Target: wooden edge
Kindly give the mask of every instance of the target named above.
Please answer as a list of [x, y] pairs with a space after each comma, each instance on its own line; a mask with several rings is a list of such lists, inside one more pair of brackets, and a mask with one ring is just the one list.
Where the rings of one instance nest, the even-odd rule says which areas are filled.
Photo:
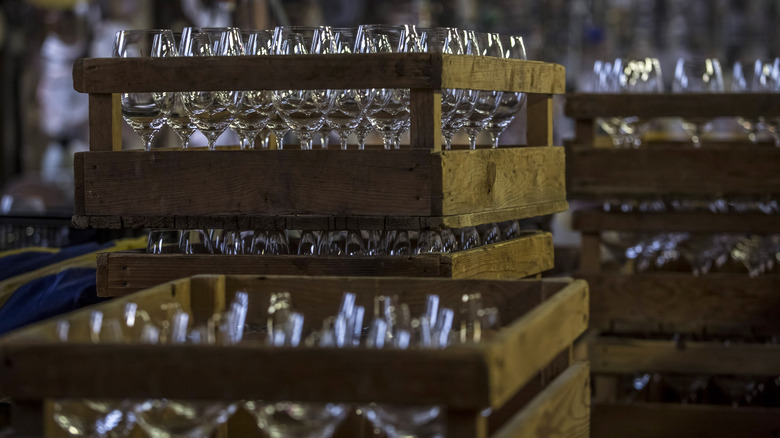
[[519, 207], [457, 215], [442, 216], [441, 221], [443, 227], [450, 228], [461, 228], [469, 226], [475, 226], [495, 222], [499, 222], [517, 219], [524, 219], [550, 215], [556, 213], [567, 211], [569, 207], [567, 200], [557, 200], [543, 203], [523, 206]]
[[780, 429], [780, 408], [741, 407], [668, 403], [636, 403], [594, 402], [592, 408], [592, 437], [597, 438], [626, 437], [639, 438], [654, 438], [658, 437], [679, 438], [695, 437], [730, 438], [735, 436], [754, 437], [774, 437]]
[[486, 359], [490, 375], [491, 395], [491, 407], [498, 408], [504, 403], [555, 357], [559, 352], [573, 344], [577, 337], [587, 329], [589, 317], [589, 293], [587, 283], [581, 280], [574, 280], [570, 284], [529, 312], [502, 330], [486, 352]]
[[79, 216], [83, 216], [85, 213], [85, 194], [84, 161], [84, 153], [80, 152], [74, 154], [73, 160], [74, 180], [74, 215]]
[[552, 146], [554, 143], [553, 137], [554, 131], [553, 127], [554, 107], [553, 94], [528, 94], [526, 120], [527, 130], [527, 138], [526, 142], [528, 146]]
[[549, 438], [589, 437], [590, 427], [590, 383], [588, 362], [583, 361], [572, 364], [564, 373], [559, 376], [532, 401], [528, 405], [491, 437], [493, 438], [529, 438], [542, 436]]
[[592, 209], [573, 211], [573, 229], [588, 233], [606, 231], [668, 231], [713, 233], [722, 232], [752, 233], [761, 234], [773, 234], [778, 232], [778, 219], [776, 215], [753, 213], [716, 214], [709, 212], [680, 212], [638, 213], [606, 212]]
[[488, 279], [511, 278], [521, 278], [531, 276], [553, 268], [554, 259], [552, 234], [545, 232], [531, 232], [518, 238], [444, 255], [449, 257], [452, 276], [459, 278], [483, 278]]
[[767, 344], [751, 344], [708, 342], [682, 342], [647, 340], [624, 338], [600, 337], [590, 342], [588, 352], [594, 373], [627, 374], [638, 372], [681, 372], [693, 374], [780, 375], [780, 346]]
[[653, 117], [673, 117], [694, 116], [705, 117], [764, 116], [768, 117], [780, 115], [780, 95], [769, 93], [689, 93], [627, 94], [573, 93], [566, 96], [565, 115], [575, 119], [593, 119], [599, 117], [624, 116]]

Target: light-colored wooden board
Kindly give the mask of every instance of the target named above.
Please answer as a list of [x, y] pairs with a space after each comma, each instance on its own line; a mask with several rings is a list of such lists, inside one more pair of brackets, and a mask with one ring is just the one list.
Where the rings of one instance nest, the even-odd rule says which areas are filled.
[[582, 274], [577, 276], [588, 281], [591, 292], [591, 326], [606, 330], [619, 330], [624, 324], [631, 330], [672, 333], [677, 332], [699, 332], [717, 327], [751, 329], [766, 333], [776, 333], [780, 326], [780, 276], [769, 275], [750, 278], [746, 275], [734, 274], [710, 274], [696, 277], [689, 273], [657, 273], [624, 274], [606, 273], [599, 275]]
[[587, 362], [577, 362], [559, 376], [530, 403], [493, 436], [493, 438], [526, 438], [581, 437], [586, 438], [590, 436], [590, 387], [589, 368]]
[[565, 115], [575, 119], [593, 119], [598, 117], [619, 116], [660, 117], [685, 117], [696, 116], [700, 117], [767, 116], [780, 116], [780, 95], [772, 93], [717, 93], [649, 94], [645, 93], [639, 94], [621, 93], [605, 94], [575, 93], [566, 95]]
[[451, 278], [478, 278], [487, 279], [520, 278], [526, 277], [552, 269], [554, 256], [552, 233], [535, 232], [529, 234], [525, 237], [483, 246], [464, 251], [455, 252], [449, 255]]
[[554, 108], [553, 95], [529, 94], [527, 100], [527, 111], [526, 126], [527, 138], [526, 142], [528, 146], [551, 146], [554, 144], [553, 139], [553, 126]]
[[642, 197], [676, 196], [681, 197], [726, 197], [757, 198], [780, 195], [780, 148], [757, 148], [747, 153], [741, 148], [706, 146], [700, 148], [686, 147], [660, 146], [650, 149], [629, 149], [595, 148], [587, 146], [575, 146], [568, 148], [566, 166], [570, 198], [602, 198], [611, 196]]
[[592, 411], [592, 424], [591, 437], [596, 438], [631, 437], [636, 438], [679, 438], [702, 437], [712, 438], [755, 437], [774, 437], [780, 430], [780, 408], [736, 408], [725, 406], [663, 403], [594, 403]]
[[639, 372], [648, 372], [698, 374], [756, 375], [770, 376], [780, 374], [780, 346], [768, 344], [708, 342], [683, 342], [602, 336], [590, 341], [588, 353], [593, 373], [614, 374], [631, 374]]
[[758, 213], [744, 213], [714, 214], [710, 212], [685, 212], [633, 213], [613, 213], [596, 210], [578, 210], [573, 213], [573, 229], [584, 232], [597, 233], [602, 231], [677, 232], [712, 233], [740, 233], [773, 234], [780, 231], [780, 216]]
[[[463, 88], [524, 92], [528, 93], [561, 94], [565, 92], [565, 71], [562, 65], [533, 61], [423, 53], [390, 54], [258, 56], [225, 57], [127, 58], [91, 58], [76, 60], [73, 71], [74, 89], [84, 93], [107, 93], [163, 91], [223, 90], [227, 84], [233, 90], [332, 88], [337, 89], [368, 88], [424, 88], [428, 89]], [[246, 71], [262, 71], [263, 75], [246, 75]]]

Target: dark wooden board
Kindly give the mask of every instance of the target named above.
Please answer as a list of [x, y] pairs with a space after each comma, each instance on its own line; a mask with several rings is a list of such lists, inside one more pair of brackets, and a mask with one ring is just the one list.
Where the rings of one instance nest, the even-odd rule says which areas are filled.
[[573, 229], [587, 233], [595, 233], [603, 231], [671, 232], [716, 233], [740, 233], [773, 234], [780, 231], [780, 216], [758, 213], [742, 213], [714, 214], [710, 212], [689, 212], [629, 213], [607, 212], [596, 210], [578, 210], [573, 213]]
[[643, 94], [617, 93], [607, 94], [575, 93], [566, 95], [565, 115], [575, 119], [594, 119], [599, 117], [620, 116], [659, 117], [685, 117], [696, 116], [701, 117], [768, 116], [780, 116], [780, 95], [775, 93], [691, 93], [675, 94], [671, 93], [655, 94], [641, 93]]

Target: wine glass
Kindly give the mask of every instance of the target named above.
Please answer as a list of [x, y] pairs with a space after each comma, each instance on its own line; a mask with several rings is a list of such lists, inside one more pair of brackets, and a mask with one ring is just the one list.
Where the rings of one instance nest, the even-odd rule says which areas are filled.
[[[275, 111], [272, 98], [272, 92], [264, 90], [243, 91], [243, 98], [234, 109], [234, 118], [231, 126], [239, 136], [241, 149], [255, 150], [256, 137], [265, 127], [271, 116]], [[263, 30], [242, 32], [242, 37], [244, 41], [246, 55], [269, 55], [271, 36], [271, 31]]]
[[[385, 149], [400, 148], [399, 140], [401, 134], [408, 130], [410, 126], [410, 89], [379, 89], [363, 90], [359, 101], [366, 116], [374, 128], [382, 134]], [[356, 38], [356, 50], [360, 53], [398, 53], [421, 52], [422, 46], [415, 25], [360, 25]]]
[[[150, 151], [154, 137], [166, 122], [167, 117], [173, 107], [175, 93], [169, 92], [135, 92], [131, 93], [121, 93], [120, 97], [122, 114], [123, 118], [142, 139], [146, 151]], [[152, 29], [150, 30], [123, 30], [116, 33], [113, 45], [113, 57], [124, 58], [153, 57], [171, 57], [178, 56], [172, 31], [165, 29]]]
[[[208, 141], [208, 148], [214, 151], [217, 138], [227, 129], [231, 122], [237, 107], [243, 99], [243, 92], [235, 91], [192, 91], [183, 93], [184, 97], [184, 104], [194, 125], [205, 135]], [[184, 56], [240, 56], [244, 51], [240, 31], [236, 28], [201, 28], [182, 33], [182, 43], [185, 48]]]
[[[503, 92], [495, 90], [475, 90], [476, 94], [476, 98], [473, 110], [468, 115], [464, 126], [469, 138], [469, 145], [472, 150], [476, 149], [476, 144], [477, 136], [487, 125], [489, 121], [497, 111]], [[472, 34], [476, 39], [475, 47], [478, 47], [478, 56], [505, 57], [499, 34], [490, 32], [475, 32]]]
[[200, 229], [191, 229], [189, 230], [182, 230], [180, 235], [179, 246], [180, 252], [186, 254], [214, 254], [215, 252], [212, 242], [206, 230]]
[[[349, 136], [358, 126], [363, 116], [362, 110], [359, 104], [358, 90], [352, 89], [345, 89], [341, 90], [332, 90], [335, 95], [333, 107], [326, 117], [326, 124], [331, 127], [337, 132], [340, 140], [340, 148], [346, 151]], [[336, 53], [345, 54], [354, 53], [355, 42], [356, 34], [354, 29], [350, 28], [333, 28], [334, 34], [336, 41]]]
[[[301, 149], [308, 150], [312, 149], [312, 135], [322, 127], [326, 116], [330, 111], [333, 105], [335, 94], [332, 90], [322, 89], [308, 90], [276, 90], [273, 94], [273, 103], [280, 116], [299, 139]], [[278, 55], [326, 54], [335, 53], [335, 41], [330, 27], [326, 26], [314, 27], [288, 26], [277, 26], [274, 31], [272, 46], [273, 52]]]
[[[724, 91], [724, 86], [720, 62], [715, 58], [680, 58], [677, 62], [672, 87], [673, 93], [720, 93]], [[709, 129], [709, 120], [705, 118], [687, 118], [682, 121], [683, 128], [690, 136], [695, 147], [700, 147], [702, 134]]]
[[[468, 116], [473, 110], [477, 100], [478, 94], [475, 90], [463, 89], [459, 91], [458, 99], [454, 102], [454, 107], [448, 110], [446, 120], [443, 119], [441, 128], [445, 150], [450, 150], [452, 145], [452, 140], [455, 135], [467, 121]], [[474, 35], [474, 31], [468, 30], [462, 30], [459, 33], [465, 55], [474, 55], [478, 54], [478, 48], [476, 45], [476, 39]]]
[[[461, 55], [465, 54], [465, 47], [461, 38], [461, 33], [457, 28], [449, 27], [439, 27], [435, 28], [419, 28], [423, 51], [429, 53], [441, 53], [457, 55]], [[444, 126], [454, 114], [457, 107], [460, 101], [463, 97], [464, 90], [460, 89], [441, 89], [441, 125]]]
[[[593, 91], [597, 93], [615, 93], [621, 90], [619, 78], [623, 71], [623, 61], [620, 57], [611, 62], [608, 61], [604, 62], [598, 60], [594, 62], [593, 77]], [[618, 147], [623, 145], [623, 134], [621, 129], [622, 121], [622, 117], [610, 117], [606, 118], [597, 118], [597, 122], [600, 128], [611, 138], [613, 145]]]
[[[504, 132], [514, 119], [521, 109], [526, 100], [526, 94], [518, 92], [508, 92], [504, 91], [498, 102], [498, 107], [495, 113], [489, 120], [485, 129], [489, 134], [491, 138], [492, 147], [497, 149], [500, 135]], [[527, 59], [524, 43], [522, 36], [516, 35], [500, 35], [503, 58], [524, 60]]]
[[[659, 60], [656, 58], [648, 58], [628, 61], [624, 69], [618, 73], [620, 83], [623, 84], [622, 90], [629, 93], [659, 93], [663, 92], [663, 78]], [[635, 116], [626, 116], [621, 119], [620, 129], [623, 134], [622, 142], [623, 146], [634, 147], [638, 147], [642, 144], [640, 128], [647, 122]]]

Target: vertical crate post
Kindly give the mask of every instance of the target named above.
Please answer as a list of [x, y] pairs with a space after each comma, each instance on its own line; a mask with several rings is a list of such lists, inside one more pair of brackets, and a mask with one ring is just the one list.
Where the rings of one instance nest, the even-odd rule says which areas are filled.
[[553, 146], [553, 94], [543, 94], [529, 93], [527, 96], [527, 146]]
[[410, 135], [410, 144], [412, 149], [432, 149], [433, 152], [441, 151], [441, 89], [410, 89], [410, 114], [411, 118]]
[[122, 127], [120, 94], [102, 93], [89, 93], [89, 135], [90, 151], [103, 151], [122, 150], [122, 145], [121, 131]]

